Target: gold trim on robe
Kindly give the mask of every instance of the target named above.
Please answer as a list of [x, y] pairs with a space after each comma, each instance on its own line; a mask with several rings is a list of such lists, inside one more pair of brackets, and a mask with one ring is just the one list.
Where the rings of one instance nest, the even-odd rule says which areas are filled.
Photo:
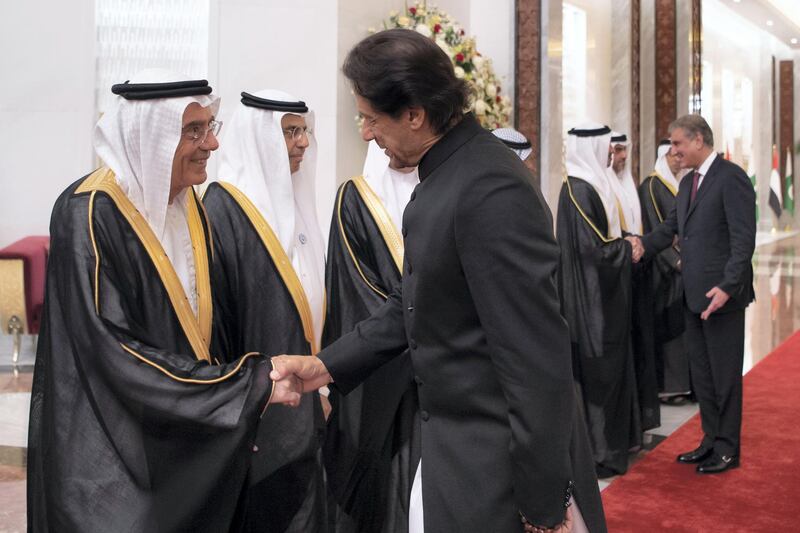
[[[127, 352], [144, 363], [155, 368], [170, 378], [181, 383], [207, 385], [215, 384], [223, 382], [236, 375], [247, 359], [262, 355], [258, 352], [250, 352], [242, 356], [234, 367], [229, 372], [224, 375], [206, 380], [191, 378], [184, 378], [177, 376], [158, 364], [149, 359], [123, 343], [120, 343], [121, 347]], [[267, 406], [273, 397], [275, 381], [272, 381], [272, 388]]]
[[363, 176], [357, 176], [351, 179], [378, 227], [400, 273], [402, 273], [403, 264], [404, 246], [403, 240], [397, 230], [381, 200], [369, 185]]
[[658, 172], [654, 172], [654, 173], [650, 175], [657, 177], [665, 186], [671, 193], [673, 196], [677, 196], [677, 191], [671, 183], [669, 182], [662, 176]]
[[341, 206], [345, 188], [347, 184], [346, 182], [340, 190], [337, 199], [337, 218], [340, 235], [357, 270], [360, 276], [369, 288], [383, 298], [388, 300], [388, 295], [383, 292], [370, 282], [364, 274], [358, 261], [351, 247], [345, 231], [341, 215]]
[[618, 210], [618, 214], [622, 231], [627, 232], [628, 232], [627, 225], [623, 210], [620, 202], [618, 198], [616, 201]]
[[[653, 189], [653, 184], [654, 180], [652, 178], [648, 185], [648, 189], [650, 194], [651, 200], [653, 203], [659, 222], [664, 222], [664, 217], [661, 212], [656, 201]], [[654, 178], [658, 178], [674, 197], [678, 194], [674, 189], [671, 184], [666, 181], [659, 173], [655, 172], [648, 177]]]
[[99, 314], [99, 271], [100, 259], [93, 229], [93, 209], [96, 192], [103, 192], [114, 202], [118, 210], [126, 219], [140, 240], [156, 269], [183, 330], [198, 360], [204, 360], [211, 363], [209, 348], [212, 306], [205, 234], [197, 205], [191, 206], [197, 201], [192, 188], [192, 195], [187, 214], [188, 225], [195, 256], [195, 267], [199, 317], [195, 316], [183, 287], [172, 265], [161, 244], [146, 221], [119, 186], [111, 169], [102, 167], [86, 178], [73, 194], [91, 193], [89, 204], [89, 222], [90, 236], [95, 252], [96, 267], [95, 272], [95, 306]]
[[281, 277], [293, 300], [301, 320], [305, 337], [311, 347], [312, 354], [316, 354], [319, 350], [314, 333], [312, 313], [303, 287], [286, 253], [277, 237], [256, 206], [251, 202], [248, 197], [232, 184], [225, 182], [218, 182], [231, 196], [240, 207], [253, 226], [271, 257]]
[[564, 180], [567, 186], [568, 193], [572, 202], [575, 206], [581, 216], [594, 231], [601, 240], [605, 243], [614, 242], [615, 238], [608, 237], [603, 235], [597, 227], [592, 221], [585, 213], [578, 203], [573, 194], [569, 181], [569, 177], [565, 175]]

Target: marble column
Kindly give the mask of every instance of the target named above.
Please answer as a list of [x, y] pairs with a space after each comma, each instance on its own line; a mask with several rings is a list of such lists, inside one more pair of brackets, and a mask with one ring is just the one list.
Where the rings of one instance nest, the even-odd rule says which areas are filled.
[[691, 25], [689, 38], [690, 46], [690, 75], [689, 79], [690, 87], [690, 112], [700, 114], [702, 109], [701, 93], [702, 85], [702, 0], [691, 0], [690, 6], [691, 10], [690, 21]]
[[609, 126], [614, 130], [631, 135], [631, 102], [632, 98], [631, 53], [632, 44], [631, 25], [631, 0], [614, 0], [614, 15], [611, 19], [611, 121]]
[[655, 125], [656, 141], [667, 136], [669, 123], [676, 118], [677, 110], [677, 80], [676, 19], [676, 0], [655, 0], [655, 48], [656, 52], [655, 61], [656, 66], [655, 73], [656, 77], [655, 86]]
[[541, 159], [540, 163], [542, 192], [550, 207], [555, 219], [557, 212], [558, 197], [565, 173], [562, 109], [562, 80], [563, 12], [562, 0], [541, 0], [542, 12], [541, 52], [542, 56], [540, 77], [542, 105], [541, 114], [541, 145], [540, 149]]
[[786, 156], [787, 150], [792, 151], [794, 144], [794, 125], [795, 121], [794, 108], [794, 75], [793, 70], [794, 62], [791, 60], [783, 60], [779, 62], [779, 99], [780, 103], [779, 126], [780, 174], [784, 177], [786, 170]]
[[[779, 65], [779, 81], [780, 103], [779, 126], [779, 165], [781, 178], [786, 177], [786, 169], [787, 153], [794, 155], [794, 130], [796, 120], [795, 116], [794, 95], [794, 60], [780, 60]], [[788, 225], [792, 224], [797, 208], [793, 207], [793, 212], [786, 212], [785, 219]], [[787, 189], [782, 178], [783, 194], [787, 196]], [[793, 199], [798, 197], [793, 193]], [[794, 177], [794, 164], [792, 167]]]
[[542, 10], [540, 0], [516, 0], [516, 21], [515, 102], [515, 127], [529, 139], [532, 145], [532, 152], [530, 157], [534, 163], [534, 168], [541, 168], [541, 152], [542, 134], [541, 123], [542, 101], [541, 70], [542, 46], [541, 32], [542, 28], [541, 18]]
[[640, 160], [640, 176], [646, 176], [652, 171], [655, 159], [657, 143], [655, 124], [655, 105], [656, 67], [655, 62], [657, 54], [655, 38], [655, 0], [641, 0], [641, 25], [640, 29], [641, 47], [639, 56], [640, 66]]
[[641, 0], [631, 0], [630, 17], [630, 30], [631, 48], [629, 68], [631, 81], [630, 90], [630, 136], [632, 144], [629, 150], [630, 166], [636, 184], [640, 182], [641, 117], [641, 72], [640, 68], [641, 60]]
[[693, 98], [691, 76], [692, 78], [692, 27], [693, 17], [692, 13], [694, 0], [681, 0], [676, 3], [675, 40], [676, 98], [677, 107], [675, 116], [680, 116], [692, 111], [691, 105]]

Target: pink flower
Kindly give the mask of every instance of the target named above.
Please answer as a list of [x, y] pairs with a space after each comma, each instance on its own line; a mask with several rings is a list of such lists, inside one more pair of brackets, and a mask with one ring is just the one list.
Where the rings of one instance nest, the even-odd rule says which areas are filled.
[[462, 63], [463, 62], [465, 58], [463, 54], [462, 53], [459, 53], [455, 55], [456, 62]]
[[410, 14], [415, 15], [416, 15], [416, 11], [417, 11], [416, 7], [411, 6], [409, 9]]
[[442, 29], [441, 24], [437, 24], [439, 23], [435, 24], [433, 29], [434, 33], [439, 33], [441, 30]]

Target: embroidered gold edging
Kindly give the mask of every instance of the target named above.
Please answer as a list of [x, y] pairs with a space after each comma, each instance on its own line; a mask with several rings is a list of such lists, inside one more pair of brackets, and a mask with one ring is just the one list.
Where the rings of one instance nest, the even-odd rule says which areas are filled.
[[663, 222], [663, 217], [661, 213], [655, 198], [653, 188], [654, 179], [655, 175], [651, 175], [650, 181], [648, 185], [649, 194], [655, 210], [657, 216], [659, 220], [659, 222]]
[[93, 226], [93, 214], [94, 202], [96, 191], [92, 191], [89, 202], [88, 216], [89, 220], [89, 232], [94, 252], [95, 258], [94, 289], [94, 300], [96, 313], [100, 313], [99, 306], [99, 280], [100, 258], [98, 249], [95, 238]]
[[677, 196], [677, 191], [673, 186], [672, 184], [667, 181], [664, 177], [657, 172], [654, 172], [652, 175], [657, 177], [665, 186], [671, 193], [673, 196]]
[[[76, 189], [75, 194], [101, 191], [108, 195], [128, 222], [139, 238], [155, 267], [163, 284], [183, 330], [195, 354], [195, 358], [211, 362], [209, 350], [182, 285], [162, 247], [149, 225], [123, 192], [115, 180], [113, 172], [107, 168], [102, 168], [91, 175]], [[96, 301], [99, 296], [95, 294]]]
[[74, 192], [75, 195], [93, 191], [105, 179], [107, 174], [112, 172], [108, 167], [101, 167], [88, 176]]
[[228, 373], [220, 377], [207, 380], [201, 380], [193, 378], [183, 378], [176, 376], [160, 365], [152, 361], [126, 345], [120, 342], [120, 346], [126, 351], [143, 362], [155, 368], [173, 380], [183, 383], [206, 385], [210, 385], [220, 383], [227, 380], [238, 372], [244, 363], [248, 358], [260, 355], [258, 352], [250, 352], [242, 356], [238, 364]]
[[289, 259], [280, 242], [264, 218], [255, 206], [241, 191], [231, 184], [226, 182], [218, 182], [231, 196], [237, 203], [250, 221], [268, 252], [272, 258], [285, 285], [289, 291], [301, 319], [305, 336], [311, 347], [312, 354], [316, 354], [318, 350], [317, 342], [314, 335], [313, 320], [309, 304], [305, 292]]
[[[212, 262], [214, 258], [214, 248], [213, 235], [211, 223], [204, 205], [202, 199], [204, 198], [207, 187], [205, 187], [197, 202], [199, 206], [200, 210], [205, 221], [207, 230], [208, 238], [208, 247], [210, 251]], [[197, 199], [196, 189], [195, 191], [195, 196]]]
[[205, 231], [198, 206], [199, 202], [195, 195], [194, 189], [190, 187], [190, 196], [187, 200], [187, 217], [195, 264], [196, 287], [198, 302], [198, 310], [197, 319], [201, 335], [206, 346], [210, 346], [213, 312], [210, 279], [208, 251], [206, 243]]
[[582, 209], [576, 200], [573, 194], [569, 180], [568, 176], [564, 176], [564, 180], [567, 186], [569, 196], [572, 202], [575, 206], [581, 216], [594, 231], [597, 235], [604, 243], [608, 243], [614, 241], [615, 239], [604, 236], [595, 225]]
[[345, 188], [348, 184], [346, 183], [340, 190], [337, 200], [337, 217], [340, 235], [351, 258], [359, 274], [368, 287], [383, 298], [388, 300], [388, 295], [387, 295], [381, 291], [366, 278], [355, 255], [352, 250], [344, 228], [341, 213], [341, 206]]
[[618, 215], [620, 219], [620, 221], [621, 229], [626, 232], [628, 231], [627, 226], [626, 220], [622, 208], [620, 201], [617, 198]]
[[404, 252], [404, 244], [402, 238], [399, 234], [386, 209], [377, 195], [369, 185], [363, 176], [356, 176], [352, 180], [379, 229], [387, 245], [397, 267], [398, 272], [402, 273], [403, 258]]

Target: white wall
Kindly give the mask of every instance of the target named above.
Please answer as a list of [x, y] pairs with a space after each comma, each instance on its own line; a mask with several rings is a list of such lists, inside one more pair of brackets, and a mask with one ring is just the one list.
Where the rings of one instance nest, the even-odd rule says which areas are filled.
[[[4, 194], [0, 196], [0, 247], [28, 234], [47, 234], [52, 202], [69, 183], [91, 171], [95, 161], [90, 141], [95, 117], [95, 51], [94, 2], [62, 2], [32, 0], [13, 4], [12, 15], [0, 18], [0, 71], [8, 74], [0, 88], [0, 171]], [[359, 137], [354, 118], [356, 113], [351, 91], [339, 69], [348, 51], [373, 28], [378, 28], [391, 10], [403, 10], [403, 0], [296, 0], [291, 3], [261, 0], [210, 0], [208, 79], [223, 101], [219, 119], [225, 120], [239, 100], [240, 91], [275, 87], [305, 100], [316, 113], [316, 135], [319, 146], [317, 196], [320, 221], [326, 234], [337, 184], [361, 171], [367, 146]], [[503, 82], [503, 91], [513, 96], [514, 38], [514, 0], [442, 0], [437, 3], [477, 39], [480, 51], [491, 58]], [[215, 173], [218, 158], [211, 157], [210, 173]], [[224, 148], [225, 127], [220, 138]]]
[[476, 36], [476, 46], [482, 55], [491, 58], [494, 71], [501, 85], [502, 93], [514, 101], [515, 65], [515, 0], [472, 0], [470, 7], [469, 32]]
[[94, 121], [94, 2], [59, 2], [43, 0], [28, 0], [7, 5], [0, 20], [0, 71], [3, 75], [0, 91], [0, 180], [3, 188], [0, 197], [0, 247], [27, 235], [48, 233], [49, 219], [54, 201], [66, 186], [92, 170], [91, 132]]
[[[257, 0], [212, 0], [210, 22], [209, 71], [212, 84], [222, 99], [220, 116], [224, 122], [239, 103], [241, 91], [252, 92], [267, 88], [282, 90], [304, 100], [316, 115], [315, 135], [318, 143], [317, 172], [317, 193], [320, 222], [327, 226], [336, 184], [336, 155], [337, 57], [335, 45], [338, 33], [336, 3], [322, 0], [296, 0], [292, 3]], [[224, 150], [225, 131], [223, 127], [220, 143]]]
[[[612, 43], [612, 15], [617, 9], [612, 10], [612, 0], [568, 0], [568, 3], [586, 11], [587, 25], [586, 90], [586, 118], [593, 121], [612, 125]], [[573, 66], [564, 64], [564, 70], [568, 71]], [[563, 124], [568, 129], [576, 124]]]

